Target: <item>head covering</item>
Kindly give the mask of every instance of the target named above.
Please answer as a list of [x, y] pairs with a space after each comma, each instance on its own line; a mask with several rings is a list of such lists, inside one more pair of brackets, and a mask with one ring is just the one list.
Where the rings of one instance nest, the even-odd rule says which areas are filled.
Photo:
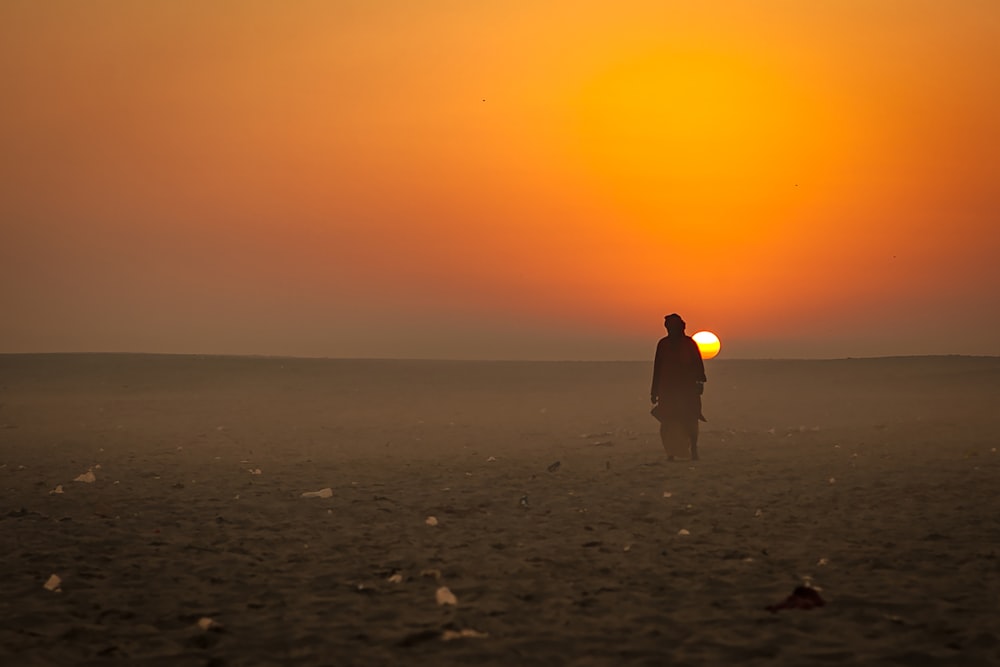
[[664, 317], [664, 324], [669, 334], [683, 334], [686, 324], [682, 318], [677, 313], [673, 313]]

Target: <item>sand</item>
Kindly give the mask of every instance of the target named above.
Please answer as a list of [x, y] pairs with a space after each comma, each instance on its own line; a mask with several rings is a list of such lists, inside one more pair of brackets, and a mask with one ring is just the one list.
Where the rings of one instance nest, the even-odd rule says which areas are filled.
[[[667, 461], [648, 410], [649, 364], [371, 361], [128, 355], [0, 355], [0, 663], [7, 665], [808, 665], [819, 664], [1000, 665], [1000, 358], [943, 357], [818, 361], [708, 361], [700, 462]], [[814, 609], [766, 610], [804, 583], [825, 602]]]

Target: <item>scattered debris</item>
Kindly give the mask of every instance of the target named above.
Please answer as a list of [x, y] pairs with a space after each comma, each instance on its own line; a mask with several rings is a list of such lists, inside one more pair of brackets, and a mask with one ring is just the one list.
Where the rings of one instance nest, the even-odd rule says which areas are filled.
[[333, 492], [331, 488], [327, 487], [313, 492], [306, 492], [302, 493], [300, 497], [307, 498], [330, 498], [333, 496]]
[[553, 473], [557, 471], [560, 467], [561, 466], [561, 462], [559, 461], [555, 461], [547, 467], [548, 472]]
[[403, 582], [403, 577], [401, 573], [397, 572], [387, 578], [388, 583], [398, 584]]
[[433, 577], [436, 581], [440, 581], [441, 577], [441, 571], [438, 569], [423, 569], [420, 574], [421, 577]]
[[54, 592], [61, 592], [61, 585], [62, 581], [60, 577], [53, 573], [43, 585], [44, 589]]
[[455, 595], [445, 586], [440, 586], [436, 592], [436, 600], [438, 605], [449, 605], [454, 606], [458, 604], [458, 601]]
[[96, 477], [91, 469], [86, 472], [76, 477], [73, 481], [87, 483], [92, 483], [96, 481]]
[[829, 564], [829, 562], [827, 558], [820, 558], [817, 562], [817, 566], [825, 566]]
[[48, 493], [51, 495], [54, 494], [63, 494], [64, 492], [62, 485], [58, 485]]
[[448, 641], [465, 638], [487, 638], [489, 633], [482, 632], [472, 629], [467, 628], [458, 631], [447, 629], [442, 632], [441, 639], [444, 641]]
[[690, 534], [690, 532], [686, 529], [680, 529], [677, 534], [683, 536], [691, 535]]
[[253, 469], [248, 469], [248, 472], [252, 475], [262, 475], [262, 472], [260, 468], [255, 468]]
[[425, 524], [429, 526], [439, 526], [439, 521], [435, 516], [431, 515], [425, 519]]
[[801, 585], [796, 587], [790, 595], [784, 600], [776, 604], [765, 607], [765, 609], [774, 613], [780, 610], [789, 609], [810, 610], [815, 608], [824, 606], [825, 602], [816, 589], [805, 585]]
[[754, 514], [755, 519], [756, 518], [759, 518], [763, 516], [763, 513], [761, 509], [757, 509]]
[[494, 456], [490, 456], [487, 458], [487, 462], [496, 462], [497, 460], [498, 459]]
[[663, 497], [666, 498], [668, 498], [672, 497], [672, 493], [668, 491], [664, 491], [663, 493]]
[[219, 630], [223, 627], [213, 619], [209, 617], [202, 617], [197, 621], [197, 625], [200, 629], [204, 631], [215, 630]]
[[519, 501], [521, 506], [524, 507], [528, 507], [528, 499], [527, 495], [523, 495], [520, 499]]

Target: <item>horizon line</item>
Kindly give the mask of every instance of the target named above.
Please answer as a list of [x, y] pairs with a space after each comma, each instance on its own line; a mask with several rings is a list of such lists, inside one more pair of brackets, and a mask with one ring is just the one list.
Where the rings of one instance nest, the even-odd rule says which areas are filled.
[[[646, 359], [596, 359], [562, 358], [545, 359], [535, 358], [476, 358], [348, 356], [310, 356], [283, 354], [243, 353], [156, 352], [90, 351], [60, 351], [8, 352], [0, 351], [0, 357], [60, 356], [177, 357], [206, 357], [240, 359], [280, 359], [310, 361], [350, 361], [405, 362], [472, 363], [653, 363]], [[821, 357], [729, 357], [706, 359], [707, 364], [716, 361], [831, 361], [954, 358], [985, 359], [1000, 359], [1000, 355], [957, 353], [929, 353], [917, 354]]]

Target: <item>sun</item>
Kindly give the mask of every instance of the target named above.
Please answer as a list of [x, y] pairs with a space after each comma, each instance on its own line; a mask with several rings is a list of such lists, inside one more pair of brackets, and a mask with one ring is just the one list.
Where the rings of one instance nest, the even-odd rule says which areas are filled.
[[709, 331], [700, 331], [691, 336], [698, 346], [702, 359], [711, 359], [717, 356], [721, 348], [721, 343], [718, 337], [713, 333]]

